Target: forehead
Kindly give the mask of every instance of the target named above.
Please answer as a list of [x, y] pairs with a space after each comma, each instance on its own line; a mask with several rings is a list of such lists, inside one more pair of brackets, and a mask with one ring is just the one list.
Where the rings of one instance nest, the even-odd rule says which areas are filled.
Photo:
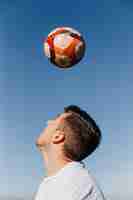
[[69, 113], [60, 113], [59, 115], [58, 113], [54, 119], [55, 120], [58, 122], [62, 122], [68, 114]]

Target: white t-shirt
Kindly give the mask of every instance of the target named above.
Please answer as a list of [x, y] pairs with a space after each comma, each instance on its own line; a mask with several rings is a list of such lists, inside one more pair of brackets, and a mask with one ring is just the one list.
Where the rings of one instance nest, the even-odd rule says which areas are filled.
[[85, 167], [84, 163], [75, 161], [72, 161], [66, 165], [59, 171], [54, 176], [44, 177], [44, 179], [40, 185], [40, 186], [36, 195], [35, 200], [104, 200], [104, 197], [102, 193], [98, 187], [95, 181], [88, 171]]

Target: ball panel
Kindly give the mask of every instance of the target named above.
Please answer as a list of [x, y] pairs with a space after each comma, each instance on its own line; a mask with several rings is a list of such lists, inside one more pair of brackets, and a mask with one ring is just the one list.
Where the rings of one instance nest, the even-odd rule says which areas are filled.
[[44, 50], [45, 54], [49, 59], [51, 55], [50, 52], [49, 44], [46, 42], [44, 44]]
[[75, 47], [78, 45], [79, 41], [80, 40], [74, 39], [73, 40], [70, 45], [69, 47], [64, 50], [64, 54], [68, 55], [70, 58], [72, 54], [75, 54]]
[[59, 28], [58, 28], [52, 31], [48, 36], [49, 37], [50, 36], [55, 37], [55, 36], [60, 34], [63, 33], [67, 33], [69, 31], [67, 30], [62, 27], [61, 27]]
[[75, 53], [77, 60], [79, 60], [83, 57], [85, 49], [84, 43], [83, 42], [79, 42], [76, 46], [75, 49]]
[[60, 34], [56, 36], [55, 35], [54, 42], [54, 46], [56, 47], [57, 45], [58, 48], [65, 49], [70, 46], [73, 40], [73, 38], [69, 35], [65, 33], [66, 34]]
[[57, 64], [55, 65], [58, 65], [60, 67], [65, 68], [70, 66], [71, 64], [71, 60], [68, 56], [56, 54], [54, 62]]
[[64, 27], [64, 30], [65, 28], [68, 32], [69, 30], [69, 33], [73, 33], [79, 35], [77, 36], [81, 36], [81, 34], [76, 30], [72, 28], [68, 27]]

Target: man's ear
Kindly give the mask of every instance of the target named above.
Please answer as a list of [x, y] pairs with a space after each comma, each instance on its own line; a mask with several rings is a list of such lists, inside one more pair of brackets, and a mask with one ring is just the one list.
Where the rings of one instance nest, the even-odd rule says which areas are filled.
[[56, 144], [63, 142], [65, 139], [65, 135], [63, 131], [59, 130], [58, 129], [55, 133], [55, 135], [54, 133], [52, 137], [52, 141], [55, 145]]

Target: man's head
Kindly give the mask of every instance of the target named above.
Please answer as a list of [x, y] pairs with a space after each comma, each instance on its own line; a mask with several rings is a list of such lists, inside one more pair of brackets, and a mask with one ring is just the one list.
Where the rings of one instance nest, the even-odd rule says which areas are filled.
[[48, 121], [48, 125], [47, 127], [42, 133], [37, 140], [37, 145], [43, 152], [43, 150], [48, 152], [52, 149], [56, 148], [56, 150], [59, 149], [55, 152], [61, 153], [67, 158], [74, 161], [80, 161], [84, 159], [88, 156], [97, 148], [100, 143], [101, 139], [101, 132], [95, 121], [93, 120], [89, 114], [83, 110], [81, 110], [78, 106], [72, 105], [69, 106], [64, 108], [64, 112], [56, 117], [55, 119]]

